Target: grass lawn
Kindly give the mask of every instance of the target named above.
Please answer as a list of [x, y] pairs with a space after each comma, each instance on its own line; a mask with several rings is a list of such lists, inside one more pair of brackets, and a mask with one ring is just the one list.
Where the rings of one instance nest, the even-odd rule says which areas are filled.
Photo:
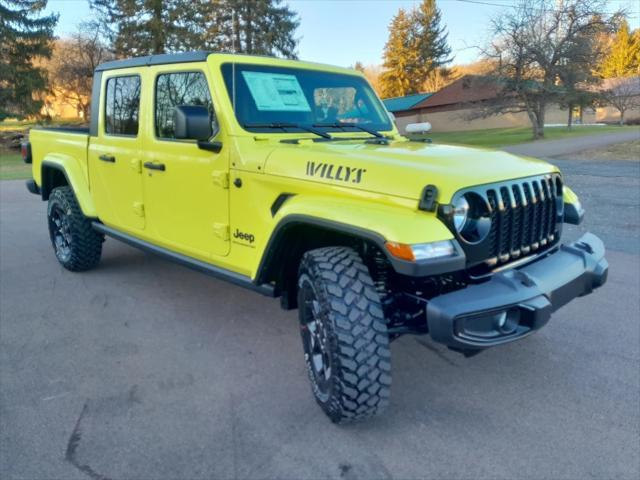
[[26, 179], [31, 178], [31, 165], [25, 164], [22, 159], [20, 153], [14, 150], [5, 149], [0, 146], [0, 180], [5, 180]]
[[87, 124], [80, 119], [73, 118], [69, 119], [56, 119], [48, 123], [40, 121], [30, 120], [7, 120], [0, 122], [0, 132], [7, 131], [16, 131], [25, 130], [39, 125], [52, 126], [81, 126]]
[[[31, 178], [31, 166], [24, 163], [18, 150], [8, 148], [6, 143], [2, 141], [3, 135], [10, 135], [14, 132], [19, 132], [24, 131], [39, 124], [40, 123], [30, 120], [9, 120], [0, 122], [0, 180], [5, 180], [26, 179]], [[82, 121], [77, 119], [57, 119], [50, 125], [83, 125]]]
[[[497, 148], [509, 145], [513, 145], [532, 141], [532, 137], [531, 128], [510, 128], [466, 131], [460, 132], [434, 132], [423, 136], [429, 138], [438, 143], [466, 145], [493, 148]], [[639, 126], [610, 126], [576, 126], [571, 129], [564, 127], [549, 127], [545, 128], [545, 138], [539, 141], [554, 140], [564, 138], [597, 134], [617, 132], [634, 129], [638, 130]]]

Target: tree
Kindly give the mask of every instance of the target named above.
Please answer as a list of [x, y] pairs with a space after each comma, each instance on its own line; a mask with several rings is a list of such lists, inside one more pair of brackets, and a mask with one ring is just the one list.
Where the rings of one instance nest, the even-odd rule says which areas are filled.
[[193, 27], [196, 17], [195, 11], [190, 3], [182, 0], [89, 0], [91, 9], [97, 12], [99, 21], [104, 28], [108, 40], [115, 54], [119, 57], [126, 57], [165, 53], [182, 50], [193, 42], [195, 33]]
[[57, 99], [75, 108], [85, 121], [89, 117], [91, 94], [94, 71], [99, 64], [114, 59], [113, 55], [101, 39], [97, 30], [91, 28], [86, 24], [82, 24], [80, 30], [68, 39], [58, 40], [55, 44], [53, 54], [48, 66], [53, 92]]
[[450, 62], [451, 49], [448, 45], [447, 40], [448, 35], [444, 26], [441, 26], [441, 14], [436, 5], [435, 0], [423, 0], [420, 6], [412, 12], [412, 30], [413, 44], [417, 51], [417, 64], [415, 65], [413, 74], [416, 76], [416, 80], [421, 85], [430, 74]]
[[426, 92], [434, 93], [440, 90], [451, 83], [457, 78], [452, 70], [445, 68], [437, 68], [428, 74], [424, 82], [423, 83], [422, 90]]
[[619, 29], [613, 37], [607, 53], [599, 67], [597, 73], [604, 78], [616, 78], [636, 75], [640, 75], [640, 29], [636, 29], [630, 33], [628, 22], [623, 21]]
[[400, 9], [397, 14], [393, 18], [389, 28], [390, 35], [385, 47], [384, 53], [383, 72], [380, 79], [381, 83], [382, 94], [384, 98], [405, 96], [408, 93], [413, 93], [414, 85], [410, 73], [411, 66], [417, 63], [416, 58], [417, 52], [412, 49], [412, 44], [410, 35], [411, 27], [411, 23], [409, 17], [404, 9]]
[[8, 117], [22, 118], [37, 114], [44, 104], [40, 98], [47, 90], [47, 78], [45, 70], [33, 63], [40, 59], [50, 57], [53, 31], [58, 19], [57, 15], [40, 16], [46, 5], [46, 0], [0, 0], [0, 121]]
[[613, 17], [603, 18], [600, 12], [605, 11], [605, 2], [601, 0], [567, 0], [560, 2], [553, 0], [522, 0], [514, 8], [493, 20], [494, 34], [497, 39], [486, 53], [489, 58], [499, 58], [498, 67], [493, 73], [493, 79], [503, 91], [495, 101], [481, 109], [479, 114], [485, 116], [506, 113], [526, 112], [532, 125], [533, 139], [544, 137], [545, 112], [549, 104], [565, 101], [577, 85], [584, 71], [594, 68], [597, 57], [593, 52], [596, 37], [611, 24]]
[[446, 29], [441, 24], [441, 14], [434, 0], [423, 0], [419, 7], [414, 9], [409, 13], [402, 9], [398, 13], [392, 20], [389, 30], [389, 39], [385, 47], [384, 58], [384, 65], [385, 71], [381, 80], [383, 92], [387, 92], [393, 96], [402, 96], [422, 91], [425, 81], [430, 77], [436, 75], [443, 66], [451, 61], [449, 57], [451, 50], [448, 45]]
[[295, 59], [298, 40], [294, 36], [299, 23], [296, 13], [279, 0], [194, 0], [190, 2], [183, 0], [90, 0], [90, 6], [99, 13], [102, 24], [107, 26], [108, 37], [119, 57], [146, 55], [198, 49], [264, 55], [279, 55]]
[[277, 55], [287, 58], [297, 58], [296, 51], [298, 40], [295, 36], [299, 23], [298, 15], [287, 6], [282, 4], [282, 0], [196, 0], [192, 5], [202, 23], [196, 26], [197, 33], [193, 47], [225, 52], [231, 52], [262, 55]]
[[603, 95], [605, 102], [615, 108], [619, 113], [619, 125], [623, 125], [625, 120], [625, 114], [630, 108], [640, 107], [640, 77], [624, 77], [606, 80]]

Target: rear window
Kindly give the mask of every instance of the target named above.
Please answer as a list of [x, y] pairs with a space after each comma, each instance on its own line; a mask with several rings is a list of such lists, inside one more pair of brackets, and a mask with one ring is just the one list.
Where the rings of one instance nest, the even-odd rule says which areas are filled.
[[141, 82], [140, 77], [136, 76], [124, 76], [109, 78], [106, 84], [105, 113], [105, 133], [113, 135], [119, 135], [136, 136], [138, 132], [139, 115], [140, 93]]

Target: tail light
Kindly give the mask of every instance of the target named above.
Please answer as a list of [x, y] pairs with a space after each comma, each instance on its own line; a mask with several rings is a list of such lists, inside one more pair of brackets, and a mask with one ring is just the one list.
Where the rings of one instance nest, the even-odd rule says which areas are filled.
[[31, 146], [29, 142], [24, 142], [22, 143], [21, 144], [21, 155], [24, 162], [31, 165], [32, 161]]

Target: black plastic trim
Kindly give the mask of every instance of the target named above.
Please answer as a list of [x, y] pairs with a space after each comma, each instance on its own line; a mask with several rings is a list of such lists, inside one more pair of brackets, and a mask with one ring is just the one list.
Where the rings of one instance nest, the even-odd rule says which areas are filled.
[[41, 164], [41, 184], [40, 188], [42, 200], [47, 201], [50, 193], [52, 189], [48, 184], [48, 180], [47, 176], [44, 171], [46, 167], [61, 172], [64, 176], [68, 185], [73, 189], [73, 187], [66, 173], [65, 169], [58, 164], [50, 162], [45, 160]]
[[33, 128], [35, 130], [53, 131], [65, 133], [77, 134], [88, 135], [90, 130], [86, 127], [76, 126], [78, 127], [68, 126], [38, 126]]
[[267, 284], [257, 285], [247, 276], [236, 273], [193, 258], [168, 250], [107, 226], [97, 221], [93, 221], [91, 226], [97, 231], [128, 244], [132, 246], [156, 255], [211, 276], [257, 292], [270, 297], [275, 297], [275, 291], [273, 286]]
[[289, 198], [290, 198], [296, 195], [292, 193], [281, 193], [274, 201], [270, 209], [272, 217], [276, 217], [275, 216], [279, 210]]
[[423, 190], [420, 199], [419, 205], [419, 209], [425, 211], [432, 212], [436, 211], [437, 206], [438, 188], [434, 185], [427, 185]]
[[41, 194], [40, 189], [36, 183], [33, 179], [28, 179], [30, 180], [26, 180], [26, 187], [29, 192], [33, 194], [39, 195]]
[[222, 142], [218, 141], [208, 141], [198, 140], [197, 143], [198, 148], [203, 150], [208, 151], [215, 153], [219, 153], [222, 150], [223, 146]]
[[580, 225], [584, 219], [585, 211], [581, 206], [578, 210], [574, 204], [568, 203], [564, 203], [564, 223], [576, 225]]
[[[593, 234], [587, 233], [571, 245], [561, 245], [556, 252], [522, 268], [497, 273], [489, 281], [436, 297], [426, 303], [426, 317], [431, 337], [436, 341], [458, 350], [479, 349], [511, 342], [527, 336], [547, 323], [552, 313], [575, 298], [590, 293], [605, 283], [608, 275], [608, 263], [604, 257], [605, 251], [602, 241]], [[521, 313], [522, 322], [518, 329], [508, 334], [490, 338], [480, 338], [465, 333], [459, 326], [461, 322], [504, 311], [517, 308]]]
[[195, 51], [173, 54], [164, 54], [145, 56], [107, 62], [101, 64], [96, 67], [96, 72], [136, 67], [182, 63], [187, 63], [202, 62], [207, 60], [208, 56], [215, 52], [205, 51]]
[[[521, 185], [522, 183], [545, 179], [553, 179], [554, 183], [561, 177], [559, 173], [550, 173], [518, 178], [466, 187], [455, 192], [451, 199], [450, 204], [437, 204], [437, 216], [447, 227], [463, 247], [468, 261], [466, 268], [476, 267], [483, 264], [493, 256], [490, 250], [490, 239], [488, 235], [480, 241], [475, 243], [468, 242], [455, 228], [453, 224], [453, 218], [454, 206], [457, 200], [464, 195], [472, 193], [481, 197], [489, 209], [488, 190], [500, 191], [504, 186], [511, 192], [514, 185]], [[557, 230], [554, 241], [537, 250], [538, 252], [543, 253], [559, 243], [562, 233], [562, 226], [561, 217], [563, 208], [562, 195], [555, 195], [557, 216], [555, 225]], [[507, 262], [499, 263], [498, 267], [508, 265], [517, 259], [511, 258]]]
[[457, 254], [450, 257], [439, 258], [416, 262], [412, 262], [398, 259], [390, 255], [385, 247], [385, 238], [377, 232], [342, 223], [299, 214], [294, 214], [283, 218], [274, 229], [263, 254], [256, 278], [257, 283], [264, 283], [271, 269], [278, 247], [285, 237], [287, 230], [294, 226], [307, 225], [345, 234], [370, 241], [378, 247], [384, 253], [394, 269], [399, 274], [416, 277], [422, 277], [463, 270], [466, 264], [466, 260], [461, 247], [456, 241], [452, 240]]

